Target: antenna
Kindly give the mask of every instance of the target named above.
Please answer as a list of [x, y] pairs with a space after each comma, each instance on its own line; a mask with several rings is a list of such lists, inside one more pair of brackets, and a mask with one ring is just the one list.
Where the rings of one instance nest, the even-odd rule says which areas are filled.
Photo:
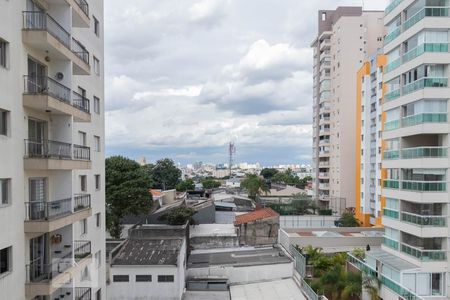
[[234, 156], [236, 152], [236, 148], [234, 143], [230, 141], [228, 149], [229, 159], [229, 175], [231, 179], [232, 172], [231, 172], [233, 161], [233, 154]]

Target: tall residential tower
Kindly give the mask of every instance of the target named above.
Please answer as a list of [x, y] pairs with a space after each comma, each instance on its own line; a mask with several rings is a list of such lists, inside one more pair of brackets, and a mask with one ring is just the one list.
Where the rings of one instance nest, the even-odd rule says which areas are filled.
[[105, 225], [104, 170], [104, 98], [103, 1], [79, 0], [2, 0], [0, 4], [0, 278], [0, 299], [17, 300], [30, 299], [37, 300], [70, 299], [106, 299], [105, 286]]

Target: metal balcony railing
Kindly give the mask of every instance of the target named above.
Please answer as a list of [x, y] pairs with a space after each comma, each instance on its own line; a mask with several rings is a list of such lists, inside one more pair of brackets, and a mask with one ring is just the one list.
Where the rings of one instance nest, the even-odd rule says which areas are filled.
[[74, 210], [75, 212], [81, 210], [86, 209], [91, 207], [91, 199], [90, 194], [76, 194], [74, 197]]
[[44, 12], [38, 11], [23, 11], [23, 25], [25, 30], [43, 30], [49, 33], [69, 49], [71, 48], [70, 41], [70, 33], [55, 20], [51, 16]]
[[88, 3], [84, 0], [75, 0], [76, 4], [80, 7], [84, 14], [89, 17], [89, 7]]
[[84, 46], [80, 42], [73, 38], [72, 39], [72, 49], [71, 47], [72, 52], [87, 64], [89, 65], [89, 53]]
[[74, 241], [74, 255], [75, 261], [78, 261], [85, 258], [91, 254], [91, 242], [89, 241]]
[[48, 140], [44, 140], [36, 141], [27, 139], [25, 142], [25, 158], [39, 158], [50, 159], [73, 160], [90, 160], [90, 148], [86, 146], [73, 145], [69, 143]]
[[90, 113], [90, 103], [89, 99], [74, 91], [73, 92], [73, 106], [87, 113]]
[[37, 221], [50, 220], [58, 218], [72, 213], [72, 198], [68, 198], [49, 202], [45, 201], [41, 201], [25, 202], [25, 208], [26, 212], [25, 219], [27, 221]]
[[73, 151], [74, 153], [73, 158], [76, 160], [85, 160], [89, 161], [90, 159], [90, 148], [86, 146], [77, 145], [73, 145], [74, 150]]
[[50, 281], [56, 276], [63, 273], [68, 269], [73, 266], [73, 262], [71, 252], [70, 252], [61, 258], [55, 259], [50, 263], [45, 262], [44, 258], [38, 258], [32, 261], [28, 264], [26, 266], [27, 282], [35, 282]]
[[91, 300], [91, 288], [80, 287], [76, 287], [74, 290], [74, 299], [77, 300]]
[[70, 89], [58, 82], [46, 76], [36, 76], [24, 75], [24, 94], [42, 94], [51, 96], [63, 102], [70, 104], [71, 99], [70, 98]]

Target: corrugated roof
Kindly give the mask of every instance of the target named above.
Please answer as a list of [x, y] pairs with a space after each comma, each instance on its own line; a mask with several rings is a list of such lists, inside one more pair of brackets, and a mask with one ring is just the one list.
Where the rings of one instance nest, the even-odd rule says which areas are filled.
[[258, 210], [245, 214], [237, 216], [236, 216], [234, 224], [238, 225], [251, 222], [258, 220], [272, 217], [279, 216], [279, 214], [270, 208], [264, 208], [259, 210]]

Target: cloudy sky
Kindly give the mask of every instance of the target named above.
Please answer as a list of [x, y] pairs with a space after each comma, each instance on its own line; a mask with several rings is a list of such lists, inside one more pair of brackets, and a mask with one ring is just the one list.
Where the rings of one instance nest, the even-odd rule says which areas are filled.
[[[339, 5], [362, 5], [360, 0], [129, 0], [125, 6], [123, 0], [106, 0], [105, 4], [106, 62], [106, 130], [107, 156], [119, 154], [136, 159], [144, 155], [150, 162], [167, 156], [183, 164], [196, 161], [220, 163], [227, 161], [227, 143], [234, 141], [237, 148], [236, 161], [261, 162], [265, 165], [310, 162], [311, 157], [312, 87], [312, 50], [308, 47], [316, 34], [317, 9], [334, 9]], [[384, 9], [387, 0], [365, 0], [365, 9]]]

